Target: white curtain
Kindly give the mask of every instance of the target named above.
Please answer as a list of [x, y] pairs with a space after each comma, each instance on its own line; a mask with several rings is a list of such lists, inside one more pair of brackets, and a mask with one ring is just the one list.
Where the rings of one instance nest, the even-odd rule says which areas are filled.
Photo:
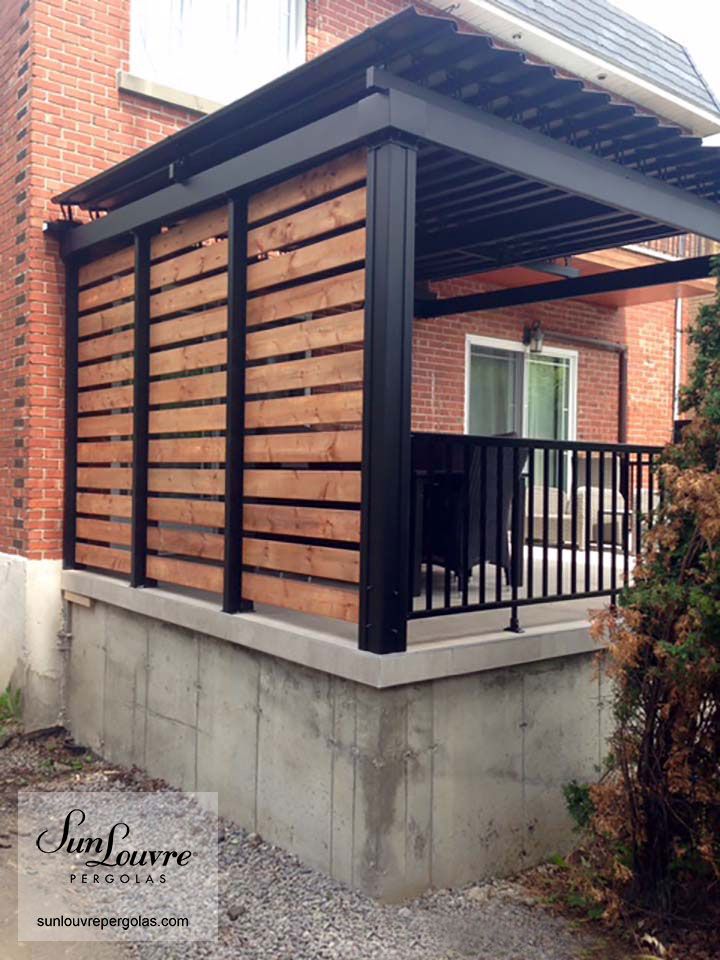
[[305, 57], [305, 0], [131, 0], [131, 31], [130, 72], [140, 77], [222, 103], [232, 101], [303, 62]]

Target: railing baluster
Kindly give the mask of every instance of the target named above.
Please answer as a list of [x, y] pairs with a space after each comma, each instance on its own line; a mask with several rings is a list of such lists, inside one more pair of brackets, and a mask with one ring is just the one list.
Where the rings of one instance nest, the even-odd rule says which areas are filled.
[[562, 595], [564, 587], [563, 564], [564, 530], [564, 452], [559, 447], [556, 452], [557, 456], [557, 567], [556, 575], [557, 589], [558, 595]]
[[[446, 539], [446, 546], [444, 552], [444, 604], [447, 609], [451, 606], [451, 553], [452, 545], [449, 538], [456, 536], [457, 531], [449, 526], [443, 532]], [[452, 508], [452, 497], [453, 493], [452, 486], [452, 451], [450, 438], [446, 438], [444, 445], [444, 471], [443, 484], [444, 490], [443, 495]]]
[[577, 450], [573, 450], [572, 455], [571, 468], [572, 472], [571, 493], [571, 576], [570, 591], [573, 595], [577, 593], [577, 553], [578, 525], [577, 520], [578, 492], [578, 454]]
[[471, 452], [470, 443], [464, 443], [462, 447], [462, 463], [463, 467], [462, 488], [462, 523], [461, 527], [462, 543], [461, 598], [462, 606], [468, 606], [468, 593], [470, 574], [470, 558], [469, 554], [470, 528], [469, 491], [470, 484]]
[[597, 522], [598, 528], [597, 546], [598, 552], [598, 577], [597, 582], [599, 591], [604, 589], [604, 536], [605, 532], [604, 528], [605, 522], [605, 455], [604, 451], [600, 453], [598, 463], [598, 497], [599, 501]]
[[654, 496], [654, 456], [651, 451], [648, 455], [648, 529], [652, 529], [654, 522], [655, 507]]
[[630, 460], [629, 453], [623, 453], [624, 496], [623, 519], [623, 582], [624, 586], [628, 586], [630, 579], [630, 571], [629, 567], [630, 555], [630, 506], [632, 494]]
[[640, 552], [642, 539], [642, 508], [643, 456], [640, 450], [636, 456], [636, 466], [635, 489], [636, 496], [635, 515], [636, 538], [635, 543], [635, 554], [637, 558]]
[[588, 449], [586, 454], [585, 463], [585, 499], [584, 531], [585, 553], [585, 571], [584, 575], [585, 587], [586, 593], [591, 590], [591, 546], [593, 499], [592, 494], [592, 451]]
[[487, 446], [484, 442], [480, 449], [481, 454], [480, 477], [481, 498], [480, 505], [480, 529], [479, 533], [480, 551], [479, 590], [479, 604], [485, 604], [486, 584], [486, 570], [487, 550], [486, 536], [488, 491], [487, 486]]
[[535, 504], [534, 500], [535, 490], [535, 450], [530, 447], [528, 458], [528, 535], [527, 539], [528, 547], [527, 576], [526, 596], [531, 599], [534, 594], [534, 572]]
[[502, 572], [501, 559], [505, 553], [502, 549], [503, 539], [506, 535], [502, 514], [503, 500], [502, 494], [504, 489], [504, 447], [495, 444], [498, 483], [495, 495], [495, 504], [496, 544], [495, 557], [496, 561], [495, 568], [495, 598], [497, 603], [502, 600]]
[[518, 615], [518, 591], [519, 581], [523, 567], [522, 548], [522, 525], [521, 518], [522, 500], [520, 466], [520, 449], [515, 445], [512, 449], [512, 488], [510, 566], [512, 603], [509, 630], [516, 633], [522, 632]]
[[543, 453], [543, 500], [542, 545], [542, 593], [543, 597], [547, 597], [549, 588], [548, 579], [548, 556], [549, 534], [549, 487], [550, 463], [549, 448], [545, 447]]
[[426, 566], [425, 573], [425, 607], [428, 611], [433, 609], [433, 549], [435, 545], [433, 541], [433, 522], [431, 514], [435, 491], [435, 484], [434, 451], [428, 443], [428, 452], [426, 456], [427, 471], [423, 501], [424, 505], [424, 513], [423, 530], [425, 561]]
[[612, 484], [611, 495], [611, 603], [615, 607], [617, 596], [617, 549], [618, 491], [618, 471], [617, 454], [614, 450], [611, 454], [611, 480]]

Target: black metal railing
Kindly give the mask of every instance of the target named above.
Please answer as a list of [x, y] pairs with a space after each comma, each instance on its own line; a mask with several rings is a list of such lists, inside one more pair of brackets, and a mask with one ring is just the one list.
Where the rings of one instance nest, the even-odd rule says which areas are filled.
[[412, 436], [411, 608], [408, 615], [411, 619], [465, 612], [510, 608], [510, 629], [520, 630], [519, 609], [527, 605], [605, 596], [615, 602], [618, 591], [630, 581], [644, 531], [651, 526], [662, 497], [656, 466], [661, 448], [652, 446], [537, 440], [507, 436], [494, 437], [417, 433]]

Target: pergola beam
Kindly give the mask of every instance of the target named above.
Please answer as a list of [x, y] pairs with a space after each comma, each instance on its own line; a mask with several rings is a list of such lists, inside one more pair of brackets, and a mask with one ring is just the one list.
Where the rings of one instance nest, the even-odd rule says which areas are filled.
[[162, 223], [181, 214], [188, 214], [247, 187], [320, 161], [324, 156], [347, 149], [389, 127], [389, 99], [381, 94], [373, 94], [358, 102], [276, 139], [223, 162], [182, 182], [173, 183], [150, 195], [131, 202], [96, 220], [72, 230], [64, 237], [61, 250], [65, 258], [76, 257], [99, 245], [127, 236], [139, 229]]
[[489, 114], [406, 81], [378, 68], [368, 70], [368, 87], [373, 90], [386, 90], [390, 98], [391, 125], [408, 134], [513, 172], [520, 176], [556, 187], [566, 192], [690, 233], [720, 241], [720, 205], [618, 164]]
[[632, 289], [704, 279], [710, 275], [713, 257], [704, 256], [652, 265], [606, 272], [577, 278], [434, 300], [416, 302], [416, 316], [426, 318], [437, 317], [467, 312], [478, 312], [538, 303], [571, 299]]

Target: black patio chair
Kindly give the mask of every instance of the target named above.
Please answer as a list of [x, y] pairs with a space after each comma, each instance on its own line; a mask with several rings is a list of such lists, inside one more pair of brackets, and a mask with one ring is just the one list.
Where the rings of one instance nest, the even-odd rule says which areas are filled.
[[[462, 587], [464, 577], [470, 579], [472, 568], [483, 561], [502, 568], [508, 585], [522, 585], [522, 558], [520, 553], [514, 564], [510, 547], [514, 494], [524, 498], [524, 482], [522, 478], [528, 459], [528, 449], [519, 448], [517, 490], [513, 490], [513, 448], [487, 445], [485, 455], [485, 481], [483, 485], [482, 448], [474, 444], [468, 454], [467, 479], [463, 469], [437, 474], [426, 494], [428, 498], [425, 516], [423, 558], [431, 557], [432, 563], [450, 569]], [[455, 466], [464, 459], [460, 444], [450, 460]], [[516, 514], [523, 525], [524, 501]], [[521, 526], [517, 539], [518, 545], [523, 543], [523, 531]], [[467, 517], [465, 513], [465, 488], [467, 480]]]

